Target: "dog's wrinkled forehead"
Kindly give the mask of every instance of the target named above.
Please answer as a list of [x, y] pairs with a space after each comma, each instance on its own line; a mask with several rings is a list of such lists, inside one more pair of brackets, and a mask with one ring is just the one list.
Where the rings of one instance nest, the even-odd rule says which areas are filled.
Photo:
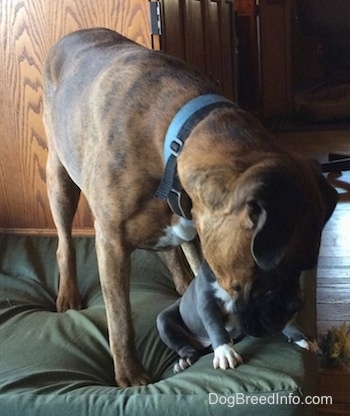
[[[301, 271], [312, 267], [316, 264], [322, 229], [330, 214], [333, 210], [337, 199], [334, 190], [326, 182], [324, 178], [314, 174], [311, 169], [304, 182], [296, 178], [287, 170], [278, 166], [267, 168], [262, 164], [249, 169], [234, 182], [232, 197], [225, 199], [227, 205], [225, 209], [216, 214], [216, 209], [207, 217], [205, 223], [200, 224], [204, 235], [202, 240], [204, 245], [208, 244], [212, 253], [214, 245], [216, 253], [208, 255], [218, 257], [222, 251], [221, 260], [213, 259], [216, 263], [229, 268], [231, 263], [233, 269], [237, 268], [237, 262], [243, 258], [248, 267], [248, 255], [251, 254], [255, 263], [261, 270], [272, 271], [281, 268], [294, 268]], [[215, 225], [211, 224], [217, 216]], [[215, 194], [214, 190], [211, 195]]]

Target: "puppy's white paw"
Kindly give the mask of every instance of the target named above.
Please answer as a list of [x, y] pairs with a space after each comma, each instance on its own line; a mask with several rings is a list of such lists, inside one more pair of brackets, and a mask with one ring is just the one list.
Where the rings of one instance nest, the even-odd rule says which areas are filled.
[[225, 370], [228, 368], [235, 368], [238, 364], [243, 363], [243, 359], [235, 350], [231, 341], [230, 343], [224, 344], [218, 347], [214, 350], [214, 354], [213, 365], [215, 369], [219, 368]]
[[189, 367], [193, 364], [191, 360], [188, 358], [180, 358], [180, 360], [174, 365], [173, 370], [173, 371], [175, 374], [180, 372], [183, 371]]
[[305, 339], [301, 339], [303, 340], [295, 341], [293, 342], [300, 347], [309, 351], [313, 353], [317, 353], [318, 349], [319, 349], [318, 345], [316, 341], [309, 341]]
[[309, 350], [309, 345], [307, 340], [303, 339], [302, 340], [296, 341], [294, 341], [295, 344], [304, 349]]

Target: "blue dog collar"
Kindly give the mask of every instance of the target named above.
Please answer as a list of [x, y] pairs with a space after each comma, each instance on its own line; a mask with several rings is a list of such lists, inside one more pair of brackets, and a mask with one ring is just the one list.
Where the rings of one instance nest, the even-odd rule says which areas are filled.
[[[190, 132], [189, 130], [186, 137], [181, 137], [181, 131], [191, 117], [201, 110], [210, 107], [215, 108], [223, 103], [232, 105], [234, 103], [226, 98], [217, 94], [204, 94], [196, 97], [187, 102], [178, 112], [174, 117], [170, 124], [165, 137], [164, 148], [164, 160], [166, 164], [171, 155], [178, 156], [185, 141]], [[200, 121], [204, 118], [200, 117], [195, 122], [191, 129]]]
[[182, 148], [185, 141], [195, 126], [209, 114], [213, 110], [220, 107], [227, 106], [235, 107], [235, 104], [230, 100], [217, 94], [205, 94], [196, 97], [185, 104], [176, 114], [170, 124], [165, 137], [164, 146], [164, 161], [166, 165], [162, 180], [155, 194], [156, 198], [168, 201], [169, 206], [173, 212], [187, 219], [191, 220], [191, 201], [189, 197], [183, 189], [178, 178], [177, 171], [177, 158]]

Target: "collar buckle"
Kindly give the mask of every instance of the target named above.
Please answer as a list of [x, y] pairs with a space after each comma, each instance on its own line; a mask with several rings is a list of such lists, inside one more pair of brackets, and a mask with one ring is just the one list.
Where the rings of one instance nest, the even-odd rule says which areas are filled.
[[236, 107], [234, 103], [226, 98], [216, 94], [205, 94], [196, 97], [186, 103], [175, 115], [169, 126], [165, 137], [164, 146], [164, 152], [165, 170], [160, 184], [155, 194], [155, 197], [167, 201], [170, 208], [173, 212], [187, 219], [191, 219], [191, 208], [192, 206], [191, 199], [182, 187], [177, 174], [177, 158], [181, 151], [185, 141], [195, 126], [214, 109], [225, 106]]
[[170, 145], [170, 151], [173, 156], [177, 158], [181, 150], [184, 143], [182, 140], [176, 137], [176, 138], [173, 139]]

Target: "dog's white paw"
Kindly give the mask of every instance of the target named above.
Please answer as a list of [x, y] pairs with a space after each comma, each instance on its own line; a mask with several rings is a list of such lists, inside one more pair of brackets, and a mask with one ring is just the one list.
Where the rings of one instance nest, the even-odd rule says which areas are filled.
[[313, 353], [317, 353], [318, 349], [319, 349], [318, 345], [316, 341], [310, 341], [305, 339], [301, 339], [303, 340], [295, 341], [293, 342], [300, 347], [309, 351]]
[[180, 358], [180, 360], [174, 365], [173, 370], [174, 373], [178, 373], [183, 371], [189, 367], [193, 364], [191, 360], [188, 358]]
[[225, 370], [228, 368], [235, 368], [238, 364], [243, 363], [243, 359], [235, 350], [231, 341], [230, 343], [224, 344], [218, 347], [214, 350], [214, 354], [213, 365], [215, 369], [219, 368]]

